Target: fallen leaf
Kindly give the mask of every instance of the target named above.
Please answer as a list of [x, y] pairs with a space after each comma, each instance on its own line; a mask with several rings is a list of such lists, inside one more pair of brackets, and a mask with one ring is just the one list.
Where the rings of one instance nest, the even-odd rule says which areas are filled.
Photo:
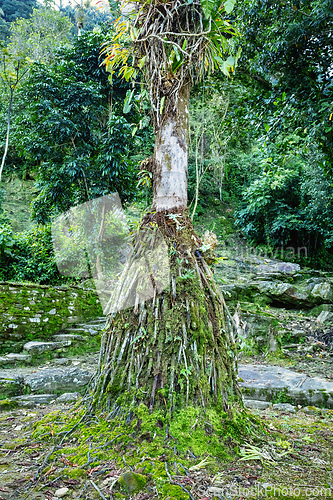
[[44, 476], [47, 476], [51, 473], [56, 470], [55, 467], [52, 467], [51, 469], [44, 474]]

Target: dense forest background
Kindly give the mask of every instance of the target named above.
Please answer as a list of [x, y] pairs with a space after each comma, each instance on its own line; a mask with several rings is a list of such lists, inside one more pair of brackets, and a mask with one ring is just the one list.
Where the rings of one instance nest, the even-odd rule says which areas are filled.
[[[333, 0], [243, 0], [231, 15], [240, 33], [231, 49], [238, 58], [231, 77], [214, 72], [193, 90], [191, 102], [191, 150], [189, 166], [189, 188], [190, 212], [197, 223], [203, 222], [221, 238], [236, 234], [264, 253], [299, 262], [304, 265], [327, 270], [333, 269], [333, 185], [332, 178], [333, 156], [332, 46]], [[115, 74], [111, 80], [102, 63], [101, 48], [112, 30], [119, 6], [113, 2], [109, 12], [95, 7], [88, 2], [74, 8], [48, 2], [42, 6], [33, 0], [0, 0], [0, 38], [1, 42], [0, 91], [0, 147], [3, 169], [0, 191], [0, 280], [31, 281], [43, 283], [58, 283], [64, 280], [58, 273], [53, 255], [50, 226], [55, 217], [72, 206], [117, 190], [125, 207], [136, 207], [140, 214], [148, 207], [151, 199], [150, 174], [140, 167], [141, 162], [152, 154], [154, 140], [147, 94], [139, 75], [136, 82], [128, 83]], [[11, 210], [7, 198], [14, 193], [30, 203], [29, 214]]]

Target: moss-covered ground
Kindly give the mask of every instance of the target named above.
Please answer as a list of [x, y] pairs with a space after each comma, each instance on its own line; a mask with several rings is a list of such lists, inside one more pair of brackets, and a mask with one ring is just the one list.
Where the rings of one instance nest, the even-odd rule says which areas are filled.
[[[64, 432], [81, 419], [82, 407], [70, 411], [64, 407], [47, 407], [30, 410], [14, 409], [0, 415], [2, 438], [0, 453], [0, 495], [2, 499], [33, 500], [52, 499], [59, 488], [69, 488], [65, 498], [99, 499], [103, 498], [143, 500], [147, 499], [178, 500], [196, 499], [205, 500], [277, 497], [286, 499], [333, 498], [333, 460], [333, 411], [313, 411], [312, 416], [299, 411], [295, 414], [276, 412], [272, 410], [258, 411], [252, 410], [266, 430], [266, 434], [254, 433], [233, 450], [226, 441], [216, 449], [216, 455], [208, 454], [203, 443], [197, 438], [195, 430], [189, 433], [188, 424], [189, 413], [185, 412], [168, 430], [160, 423], [156, 428], [155, 438], [150, 433], [149, 419], [156, 419], [156, 415], [149, 416], [143, 408], [138, 409], [141, 422], [138, 431], [138, 421], [128, 425], [112, 420], [108, 420], [102, 415], [92, 418], [88, 424], [79, 424], [70, 435], [62, 434], [63, 443], [59, 448], [54, 448], [59, 442], [59, 432]], [[175, 450], [166, 439], [166, 432], [180, 440]], [[136, 435], [134, 448], [130, 437]], [[137, 436], [140, 435], [141, 443], [137, 445]]]

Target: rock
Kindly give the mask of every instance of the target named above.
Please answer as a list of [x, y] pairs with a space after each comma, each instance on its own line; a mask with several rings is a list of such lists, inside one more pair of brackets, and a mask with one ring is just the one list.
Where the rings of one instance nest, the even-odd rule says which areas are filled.
[[68, 403], [76, 401], [80, 398], [81, 398], [81, 394], [77, 392], [73, 392], [75, 393], [65, 393], [60, 396], [56, 399], [56, 403]]
[[66, 366], [71, 364], [73, 362], [70, 359], [66, 358], [55, 358], [52, 362], [57, 365], [62, 365]]
[[53, 338], [54, 340], [59, 342], [68, 341], [85, 341], [85, 339], [82, 335], [68, 334], [57, 334], [59, 335], [54, 335]]
[[29, 363], [31, 360], [31, 355], [18, 354], [14, 353], [11, 353], [0, 357], [0, 364], [15, 364], [18, 362], [24, 362]]
[[278, 350], [278, 344], [276, 340], [272, 335], [269, 339], [269, 351], [272, 352], [277, 352]]
[[292, 344], [287, 344], [283, 346], [283, 350], [293, 350], [298, 349], [300, 345], [295, 343], [290, 343]]
[[306, 331], [301, 329], [293, 329], [291, 335], [292, 338], [295, 339], [301, 339], [302, 337], [306, 337]]
[[6, 358], [11, 360], [16, 361], [30, 362], [31, 360], [31, 355], [20, 354], [16, 353], [10, 353], [5, 356]]
[[248, 408], [252, 409], [256, 409], [263, 410], [271, 406], [271, 403], [269, 402], [257, 400], [244, 399], [244, 405]]
[[65, 496], [70, 491], [69, 488], [65, 487], [61, 488], [55, 491], [55, 495], [57, 498], [61, 498]]
[[233, 318], [237, 326], [238, 340], [242, 349], [251, 348], [254, 340], [255, 346], [259, 351], [268, 347], [271, 352], [275, 352], [278, 348], [277, 342], [275, 337], [276, 331], [274, 324], [275, 318], [264, 314], [243, 312], [238, 307], [233, 317]]
[[320, 283], [315, 285], [311, 290], [311, 294], [313, 297], [322, 299], [323, 301], [332, 302], [333, 300], [333, 288], [330, 282], [322, 282]]
[[333, 408], [333, 383], [318, 377], [309, 377], [301, 373], [294, 372], [285, 368], [277, 366], [247, 364], [239, 366], [239, 376], [243, 380], [239, 383], [245, 398], [255, 400], [270, 401], [277, 397], [284, 396], [295, 404], [299, 404], [303, 406], [322, 406], [328, 408]]
[[12, 399], [18, 403], [18, 406], [28, 408], [32, 408], [36, 406], [37, 405], [44, 405], [49, 404], [52, 400], [53, 402], [55, 398], [54, 394], [36, 394], [34, 395], [29, 395], [19, 396], [12, 398]]
[[44, 392], [48, 391], [49, 393], [60, 392], [75, 392], [80, 387], [85, 387], [90, 380], [92, 375], [89, 371], [76, 368], [65, 370], [58, 368], [53, 368], [49, 369], [46, 369], [30, 375], [25, 379], [26, 384], [30, 386], [32, 392]]
[[51, 351], [65, 347], [70, 346], [72, 341], [68, 340], [67, 341], [59, 342], [44, 342], [32, 341], [25, 344], [23, 348], [27, 351], [32, 354], [40, 354], [47, 351]]
[[320, 415], [322, 412], [323, 411], [319, 408], [311, 406], [307, 406], [302, 408], [302, 412], [303, 412], [310, 415]]
[[311, 353], [315, 352], [318, 348], [318, 345], [316, 344], [312, 344], [310, 345], [299, 345], [297, 350], [303, 353]]
[[140, 490], [145, 486], [147, 479], [144, 475], [136, 473], [130, 472], [126, 472], [119, 477], [118, 483], [124, 487], [129, 493], [133, 493], [138, 491]]
[[333, 305], [331, 304], [322, 304], [320, 305], [315, 307], [311, 309], [310, 314], [310, 315], [318, 317], [322, 311], [326, 311], [331, 312], [333, 313]]
[[258, 295], [259, 291], [257, 283], [235, 283], [233, 284], [221, 285], [220, 287], [226, 301], [230, 300], [234, 301], [243, 300], [247, 299], [251, 301], [254, 296]]
[[214, 487], [216, 486], [212, 486], [207, 489], [207, 493], [211, 495], [218, 496], [220, 498], [222, 497], [219, 495], [225, 494], [225, 490], [224, 488]]
[[296, 412], [295, 408], [296, 407], [288, 403], [276, 403], [278, 404], [273, 404], [272, 408], [275, 410], [280, 411], [294, 413]]
[[328, 311], [322, 311], [319, 316], [318, 316], [316, 321], [323, 324], [328, 323], [333, 323], [333, 313]]
[[283, 303], [289, 304], [293, 304], [299, 307], [304, 305], [309, 307], [313, 301], [310, 296], [308, 292], [302, 290], [288, 283], [282, 282], [261, 281], [259, 284], [260, 293], [265, 294], [273, 300]]

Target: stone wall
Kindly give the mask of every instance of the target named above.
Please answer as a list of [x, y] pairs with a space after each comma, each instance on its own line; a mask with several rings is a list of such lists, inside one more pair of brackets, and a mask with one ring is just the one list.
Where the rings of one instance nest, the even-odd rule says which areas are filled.
[[34, 339], [46, 339], [70, 325], [99, 316], [103, 314], [97, 294], [94, 290], [81, 288], [76, 286], [55, 286], [19, 283], [0, 282], [0, 353], [9, 352], [19, 352], [26, 341]]

